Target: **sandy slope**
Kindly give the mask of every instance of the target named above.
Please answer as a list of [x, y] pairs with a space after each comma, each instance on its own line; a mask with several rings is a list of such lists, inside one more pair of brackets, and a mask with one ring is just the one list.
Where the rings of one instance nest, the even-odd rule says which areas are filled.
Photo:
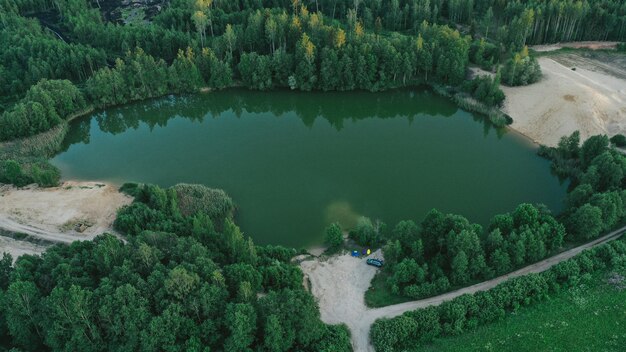
[[45, 251], [46, 247], [41, 245], [39, 245], [24, 241], [16, 240], [8, 237], [0, 236], [0, 258], [4, 252], [12, 255], [14, 261], [20, 256], [24, 254], [39, 254]]
[[543, 74], [541, 81], [532, 85], [520, 87], [502, 87], [506, 95], [505, 104], [503, 110], [514, 119], [511, 127], [538, 143], [553, 146], [557, 144], [561, 136], [568, 135], [576, 130], [580, 131], [582, 140], [596, 134], [609, 134], [626, 133], [626, 80], [615, 75], [609, 75], [599, 70], [592, 71], [594, 65], [607, 65], [583, 58], [578, 62], [591, 69], [576, 65], [576, 72], [550, 58], [538, 58]]
[[[60, 187], [48, 188], [40, 188], [33, 186], [20, 189], [6, 185], [0, 187], [0, 228], [14, 232], [20, 232], [55, 242], [69, 242], [90, 239], [104, 232], [110, 232], [118, 208], [131, 202], [132, 198], [117, 191], [115, 186], [91, 182], [65, 182]], [[83, 223], [89, 226], [82, 233], [75, 230], [75, 224]]]
[[[374, 350], [369, 340], [369, 331], [373, 323], [379, 318], [390, 318], [400, 315], [404, 312], [439, 304], [465, 294], [469, 294], [490, 289], [511, 278], [544, 271], [556, 264], [572, 257], [587, 249], [617, 238], [625, 231], [626, 226], [618, 230], [584, 245], [569, 250], [506, 275], [455, 291], [429, 298], [380, 308], [372, 309], [366, 307], [364, 301], [364, 294], [377, 269], [365, 264], [364, 259], [354, 258], [347, 254], [332, 257], [325, 261], [317, 259], [304, 261], [300, 264], [305, 275], [311, 282], [311, 289], [320, 306], [321, 319], [326, 323], [333, 324], [345, 323], [351, 331], [353, 349], [357, 352]], [[380, 251], [376, 251], [371, 257], [381, 257]]]

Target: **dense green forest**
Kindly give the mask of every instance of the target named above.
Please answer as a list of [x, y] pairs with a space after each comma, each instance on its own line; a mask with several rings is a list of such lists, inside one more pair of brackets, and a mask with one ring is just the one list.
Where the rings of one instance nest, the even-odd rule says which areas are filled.
[[[514, 0], [268, 0], [174, 0], [160, 4], [161, 10], [144, 18], [149, 23], [126, 25], [107, 20], [105, 1], [69, 0], [0, 0], [0, 141], [8, 141], [0, 152], [0, 182], [23, 185], [34, 182], [47, 187], [57, 183], [61, 175], [44, 160], [60, 146], [70, 119], [90, 110], [164, 95], [239, 86], [262, 90], [281, 88], [304, 90], [379, 90], [426, 83], [452, 95], [468, 107], [483, 104], [482, 111], [502, 105], [504, 96], [498, 84], [525, 85], [541, 77], [536, 60], [529, 54], [526, 45], [576, 40], [626, 40], [626, 3], [620, 0]], [[257, 246], [240, 231], [232, 219], [232, 202], [223, 192], [183, 184], [166, 190], [155, 186], [127, 187], [137, 201], [121, 209], [115, 225], [125, 240], [105, 234], [92, 241], [54, 246], [41, 256], [22, 255], [12, 267], [9, 255], [0, 260], [0, 350], [43, 351], [165, 350], [170, 351], [349, 351], [349, 333], [345, 327], [323, 325], [314, 297], [302, 288], [302, 272], [291, 260], [296, 251], [276, 246]], [[460, 216], [431, 212], [420, 225], [408, 220], [391, 229], [363, 218], [350, 236], [361, 244], [384, 247], [389, 291], [416, 299], [503, 273], [553, 254], [569, 242], [592, 239], [624, 220], [626, 158], [612, 150], [606, 137], [593, 137], [581, 145], [577, 134], [563, 139], [557, 148], [543, 148], [541, 154], [553, 160], [554, 170], [572, 183], [564, 213], [556, 217], [543, 207], [524, 203], [510, 213], [496, 216], [486, 230]], [[626, 253], [620, 241], [543, 274], [513, 281], [494, 293], [385, 321], [374, 326], [373, 339], [379, 349], [402, 347], [497, 319], [521, 304], [527, 304], [599, 265], [614, 265], [609, 259]], [[469, 64], [496, 72], [496, 76], [466, 80]], [[338, 246], [338, 229], [329, 230], [332, 245]], [[35, 136], [35, 143], [26, 145], [14, 139]]]
[[311, 294], [304, 290], [302, 273], [297, 265], [290, 263], [296, 250], [275, 246], [258, 247], [242, 234], [231, 218], [233, 203], [223, 192], [201, 186], [179, 185], [167, 190], [154, 186], [124, 187], [137, 197], [134, 203], [121, 209], [115, 225], [126, 234], [126, 242], [106, 233], [91, 241], [77, 241], [69, 245], [56, 245], [40, 256], [23, 255], [11, 266], [12, 258], [6, 254], [0, 261], [0, 350], [13, 347], [23, 351], [310, 351], [350, 351], [349, 331], [343, 326], [327, 326], [320, 321], [318, 307]]
[[[187, 1], [177, 0], [167, 3], [143, 25], [125, 25], [107, 21], [99, 3], [82, 0], [3, 0], [0, 4], [0, 37], [5, 44], [0, 50], [0, 94], [5, 112], [0, 117], [0, 140], [33, 135], [51, 128], [87, 106], [101, 107], [173, 93], [241, 85], [256, 89], [287, 87], [294, 89], [348, 90], [355, 89], [377, 90], [422, 83], [457, 86], [464, 80], [467, 65], [471, 62], [491, 70], [503, 57], [510, 56], [501, 81], [511, 85], [526, 84], [536, 80], [536, 72], [518, 73], [537, 67], [527, 55], [514, 55], [528, 44], [584, 39], [623, 40], [626, 36], [626, 5], [618, 1], [498, 1], [416, 0], [370, 1], [322, 0], [310, 1], [290, 0], [229, 2], [216, 0]], [[497, 87], [501, 79], [489, 81], [483, 80], [462, 89], [475, 98], [490, 106], [498, 106], [504, 97]], [[45, 100], [56, 108], [40, 108]]]

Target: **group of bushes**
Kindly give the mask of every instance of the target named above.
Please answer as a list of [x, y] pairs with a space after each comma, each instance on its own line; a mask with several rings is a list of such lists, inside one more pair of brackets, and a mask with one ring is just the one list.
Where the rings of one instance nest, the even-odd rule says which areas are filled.
[[474, 98], [490, 107], [500, 107], [505, 98], [504, 92], [500, 88], [500, 71], [493, 78], [487, 75], [482, 75], [465, 82], [461, 87], [462, 90], [470, 94]]
[[517, 86], [526, 85], [537, 82], [541, 77], [541, 68], [536, 58], [529, 55], [527, 47], [524, 47], [524, 49], [518, 53], [513, 54], [511, 58], [507, 60], [501, 70], [502, 80], [506, 85], [513, 86]]
[[7, 111], [0, 115], [0, 140], [8, 140], [16, 138], [31, 136], [48, 130], [56, 126], [76, 112], [85, 108], [86, 103], [81, 91], [68, 80], [44, 80], [40, 81], [29, 89], [24, 98]]
[[422, 222], [419, 227], [411, 220], [400, 222], [388, 236], [389, 240], [383, 248], [387, 264], [385, 270], [388, 274], [387, 284], [393, 293], [416, 299], [441, 293], [454, 286], [458, 287], [472, 282], [491, 278], [503, 274], [523, 265], [540, 260], [560, 249], [566, 233], [562, 225], [556, 221], [545, 207], [522, 203], [514, 212], [495, 216], [485, 235], [480, 225], [472, 224], [462, 216], [441, 213], [435, 210], [431, 211]]
[[610, 147], [608, 136], [592, 136], [581, 145], [579, 133], [575, 132], [570, 136], [562, 138], [557, 147], [551, 148], [544, 147], [540, 148], [540, 154], [552, 160], [553, 170], [562, 177], [566, 177], [571, 180], [570, 191], [567, 196], [566, 203], [566, 208], [562, 215], [567, 230], [576, 240], [587, 240], [595, 237], [603, 231], [607, 231], [617, 224], [621, 222], [626, 214], [626, 156]]
[[531, 274], [508, 280], [492, 289], [471, 295], [466, 294], [440, 305], [408, 312], [396, 318], [379, 320], [374, 323], [371, 330], [371, 339], [377, 351], [382, 352], [399, 351], [417, 347], [441, 336], [457, 335], [480, 326], [503, 318], [507, 313], [517, 311], [520, 307], [529, 305], [545, 299], [562, 288], [576, 285], [589, 274], [608, 268], [626, 267], [626, 243], [622, 240], [617, 240], [584, 252], [570, 259], [556, 265], [547, 271], [537, 274]]
[[0, 183], [9, 184], [13, 184], [18, 187], [22, 187], [31, 184], [36, 183], [43, 187], [49, 187], [58, 185], [60, 178], [60, 171], [45, 160], [19, 161], [10, 159], [8, 160], [0, 160]]

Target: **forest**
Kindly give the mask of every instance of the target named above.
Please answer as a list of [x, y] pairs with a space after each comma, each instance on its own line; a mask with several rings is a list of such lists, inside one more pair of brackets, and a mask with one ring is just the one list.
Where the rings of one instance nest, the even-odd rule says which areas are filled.
[[[488, 108], [499, 107], [505, 99], [499, 83], [514, 86], [534, 83], [542, 73], [527, 45], [579, 40], [626, 40], [626, 3], [620, 0], [467, 0], [244, 0], [171, 0], [145, 25], [124, 25], [107, 21], [100, 10], [100, 3], [83, 0], [0, 0], [0, 142], [13, 143], [35, 135], [41, 146], [0, 156], [0, 182], [24, 185], [34, 182], [53, 187], [61, 176], [45, 159], [65, 136], [68, 121], [87, 111], [155, 97], [240, 86], [260, 90], [285, 88], [305, 91], [379, 90], [426, 84]], [[7, 254], [0, 261], [0, 350], [27, 351], [211, 351], [350, 351], [348, 328], [323, 324], [314, 297], [302, 287], [302, 271], [291, 261], [297, 251], [279, 246], [258, 246], [242, 233], [232, 219], [233, 203], [224, 192], [183, 184], [166, 189], [149, 185], [128, 185], [123, 189], [136, 197], [135, 202], [119, 211], [115, 226], [125, 240], [106, 233], [94, 240], [54, 246], [41, 256], [23, 255], [14, 264]], [[390, 229], [381, 223], [363, 218], [350, 235], [359, 244], [384, 247], [388, 290], [411, 299], [429, 296], [502, 274], [556, 253], [566, 245], [595, 238], [624, 220], [626, 158], [612, 149], [606, 136], [595, 136], [581, 144], [578, 134], [564, 138], [557, 148], [541, 148], [540, 154], [552, 160], [554, 171], [571, 183], [564, 212], [556, 216], [540, 205], [522, 204], [509, 213], [496, 216], [486, 230], [461, 216], [432, 211], [419, 225], [408, 219]], [[616, 242], [542, 274], [512, 281], [497, 291], [376, 323], [371, 337], [379, 350], [398, 349], [495, 320], [522, 304], [529, 304], [597, 266], [608, 265], [626, 253], [623, 242]], [[491, 71], [495, 76], [466, 79], [470, 64]], [[338, 228], [330, 228], [330, 244], [337, 245]]]
[[200, 186], [180, 185], [167, 189], [151, 186], [126, 185], [123, 189], [136, 197], [134, 203], [120, 210], [115, 225], [125, 236], [125, 241], [106, 233], [91, 241], [77, 241], [69, 245], [56, 245], [41, 256], [26, 255], [19, 257], [12, 267], [12, 257], [5, 254], [0, 263], [0, 350], [41, 351], [280, 351], [351, 351], [347, 327], [325, 325], [320, 321], [318, 307], [311, 294], [302, 287], [302, 271], [291, 260], [296, 250], [275, 246], [255, 246], [251, 239], [244, 236], [232, 220], [233, 203], [224, 192]]
[[[3, 0], [0, 4], [0, 38], [7, 44], [0, 49], [0, 90], [4, 112], [0, 117], [0, 141], [29, 136], [51, 128], [86, 106], [102, 107], [174, 93], [192, 92], [202, 88], [217, 89], [232, 86], [243, 86], [255, 89], [287, 88], [305, 90], [341, 90], [364, 89], [373, 91], [416, 84], [456, 86], [457, 91], [490, 106], [499, 106], [504, 98], [498, 87], [500, 82], [515, 85], [533, 83], [540, 74], [535, 60], [528, 55], [525, 45], [573, 40], [624, 40], [626, 36], [626, 5], [619, 1], [604, 0], [535, 2], [523, 1], [394, 0], [389, 2], [332, 0], [248, 1], [238, 3], [216, 0], [172, 1], [143, 26], [122, 25], [105, 21], [96, 4], [81, 0]], [[484, 78], [462, 86], [469, 63], [493, 70], [504, 63], [502, 75], [493, 80]], [[45, 96], [41, 91], [60, 101], [53, 104], [61, 110], [40, 107]], [[52, 93], [51, 89], [63, 89], [61, 96]]]

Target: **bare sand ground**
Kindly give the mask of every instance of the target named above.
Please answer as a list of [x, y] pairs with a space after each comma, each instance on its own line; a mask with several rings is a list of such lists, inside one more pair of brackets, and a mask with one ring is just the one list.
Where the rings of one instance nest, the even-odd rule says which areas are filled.
[[621, 63], [609, 63], [568, 53], [564, 56], [542, 57], [538, 59], [544, 75], [539, 82], [524, 87], [502, 87], [506, 96], [503, 111], [514, 119], [511, 127], [538, 143], [552, 146], [556, 145], [561, 137], [578, 130], [583, 140], [593, 135], [600, 134], [614, 135], [619, 133], [626, 134], [626, 67], [620, 67]]
[[[376, 272], [376, 268], [365, 264], [365, 259], [352, 257], [348, 254], [339, 255], [326, 259], [315, 258], [311, 260], [303, 260], [300, 264], [305, 276], [311, 283], [311, 291], [318, 301], [322, 321], [329, 324], [346, 324], [350, 330], [353, 348], [355, 352], [374, 351], [369, 338], [370, 326], [378, 319], [396, 317], [407, 311], [438, 305], [462, 295], [490, 289], [511, 278], [544, 271], [555, 265], [576, 255], [584, 250], [618, 238], [626, 231], [626, 226], [591, 242], [566, 251], [508, 274], [461, 289], [430, 298], [373, 309], [365, 307], [364, 294]], [[377, 251], [369, 257], [382, 258], [381, 251]]]
[[[64, 242], [68, 243], [77, 240], [89, 240], [104, 232], [112, 232], [112, 225], [118, 208], [132, 202], [132, 198], [119, 192], [114, 186], [106, 184], [93, 182], [78, 182], [68, 181], [58, 187], [50, 188], [42, 188], [31, 186], [19, 189], [8, 185], [0, 186], [0, 228], [13, 232], [24, 233], [53, 242]], [[76, 230], [79, 224], [86, 225], [81, 232]]]
[[610, 49], [615, 48], [618, 42], [584, 41], [579, 42], [571, 42], [551, 44], [541, 45], [537, 45], [530, 47], [534, 50], [539, 52], [554, 51], [563, 48], [586, 48], [594, 50], [601, 49]]
[[40, 254], [46, 250], [46, 246], [36, 244], [25, 241], [16, 240], [8, 237], [0, 236], [0, 258], [3, 253], [8, 253], [12, 255], [14, 261], [20, 256], [24, 254]]

